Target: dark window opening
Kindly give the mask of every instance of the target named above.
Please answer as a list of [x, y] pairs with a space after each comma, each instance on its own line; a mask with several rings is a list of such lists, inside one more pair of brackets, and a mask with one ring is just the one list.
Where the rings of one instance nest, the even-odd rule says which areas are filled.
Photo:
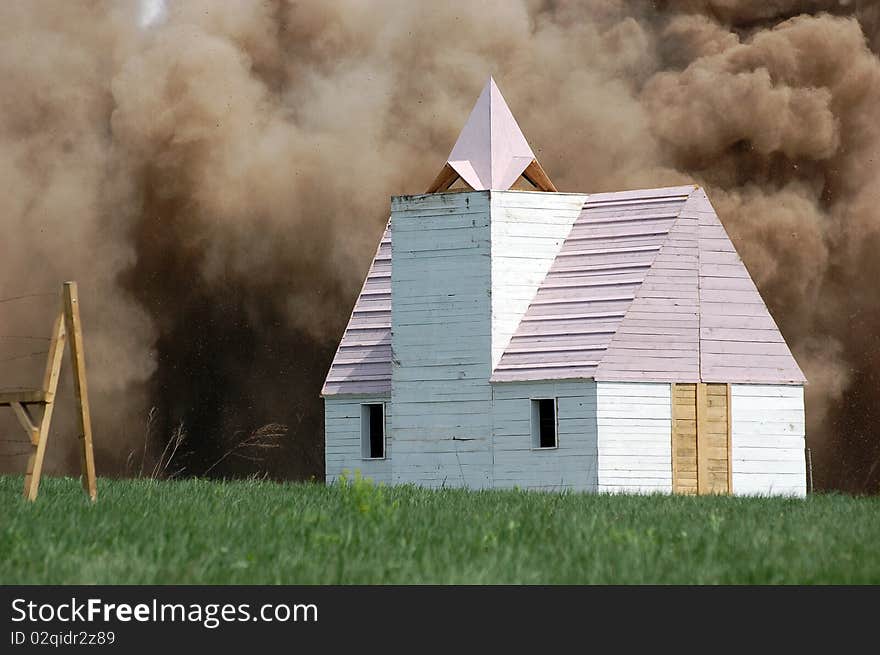
[[381, 459], [385, 457], [384, 412], [384, 404], [379, 403], [362, 405], [361, 427], [362, 445], [362, 457], [370, 459]]
[[533, 447], [538, 448], [555, 448], [558, 444], [557, 440], [556, 419], [556, 399], [537, 399], [532, 401], [532, 433]]

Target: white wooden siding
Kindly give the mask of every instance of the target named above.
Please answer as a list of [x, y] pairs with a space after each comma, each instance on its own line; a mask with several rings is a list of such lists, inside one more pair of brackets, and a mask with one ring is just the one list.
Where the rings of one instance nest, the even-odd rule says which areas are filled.
[[[332, 396], [325, 398], [325, 472], [327, 484], [337, 480], [343, 471], [347, 470], [352, 474], [357, 470], [377, 482], [391, 483], [391, 456], [392, 452], [391, 423], [392, 407], [389, 396]], [[361, 405], [365, 403], [385, 403], [385, 458], [381, 460], [367, 460], [362, 457], [361, 424]]]
[[672, 492], [671, 452], [671, 386], [663, 383], [636, 383], [598, 382], [596, 386], [598, 441], [598, 490], [605, 492]]
[[583, 194], [573, 194], [513, 191], [496, 191], [491, 194], [491, 223], [492, 369], [496, 366], [556, 257], [563, 243], [580, 214], [587, 196]]
[[[597, 491], [596, 385], [592, 380], [583, 382], [505, 383], [493, 385], [493, 479], [496, 487], [520, 487], [525, 489]], [[550, 449], [533, 449], [531, 435], [531, 398], [557, 398], [557, 427], [558, 447]]]
[[739, 495], [789, 495], [804, 496], [806, 492], [805, 431], [803, 387], [798, 385], [771, 385], [733, 384], [731, 390], [732, 492]]
[[491, 486], [491, 390], [489, 383], [491, 348], [490, 260], [490, 216], [488, 191], [396, 197], [392, 202], [392, 228], [394, 235], [392, 271], [392, 395], [394, 406], [392, 424], [395, 446], [391, 477], [395, 483], [413, 483], [425, 486], [466, 486], [476, 488]]

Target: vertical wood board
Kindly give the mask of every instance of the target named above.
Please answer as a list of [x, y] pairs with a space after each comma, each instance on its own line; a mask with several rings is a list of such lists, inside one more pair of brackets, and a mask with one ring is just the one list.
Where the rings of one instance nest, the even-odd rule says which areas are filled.
[[696, 383], [680, 383], [672, 385], [672, 451], [673, 493], [697, 494], [697, 441], [696, 410]]
[[93, 501], [97, 494], [92, 431], [82, 328], [79, 305], [78, 289], [75, 282], [65, 282], [64, 287], [65, 322], [71, 357], [71, 362], [74, 375], [74, 392], [77, 405], [77, 414], [80, 430], [80, 444], [82, 469], [82, 485]]

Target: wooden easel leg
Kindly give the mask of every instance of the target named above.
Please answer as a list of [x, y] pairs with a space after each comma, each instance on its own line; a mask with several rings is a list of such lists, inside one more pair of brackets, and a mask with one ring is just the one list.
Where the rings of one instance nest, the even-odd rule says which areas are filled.
[[27, 411], [23, 406], [19, 408], [13, 407], [21, 423], [29, 433], [34, 450], [29, 458], [25, 477], [24, 494], [27, 499], [32, 501], [36, 499], [38, 491], [47, 441], [54, 407], [54, 401], [59, 379], [64, 349], [65, 335], [63, 310], [55, 320], [50, 343], [46, 368], [43, 383], [43, 389], [46, 393], [46, 400], [43, 413], [38, 425], [34, 426]]
[[34, 452], [29, 456], [25, 479], [25, 486], [24, 493], [26, 498], [32, 501], [36, 499], [38, 492], [52, 415], [54, 407], [54, 402], [50, 402], [45, 405], [43, 416], [39, 425], [36, 444], [34, 444]]
[[[32, 501], [36, 496], [39, 483], [39, 478], [45, 446], [44, 444], [41, 451], [39, 447], [41, 434], [41, 427], [35, 426], [26, 406], [20, 403], [11, 403], [11, 407], [28, 435], [28, 439], [33, 451], [29, 457], [26, 471], [24, 493], [25, 497]], [[37, 475], [33, 476], [36, 468]]]
[[69, 343], [74, 376], [74, 388], [78, 411], [80, 430], [82, 473], [82, 484], [91, 500], [95, 501], [97, 491], [90, 414], [83, 345], [82, 328], [79, 310], [77, 286], [75, 282], [65, 282], [64, 287], [64, 314]]

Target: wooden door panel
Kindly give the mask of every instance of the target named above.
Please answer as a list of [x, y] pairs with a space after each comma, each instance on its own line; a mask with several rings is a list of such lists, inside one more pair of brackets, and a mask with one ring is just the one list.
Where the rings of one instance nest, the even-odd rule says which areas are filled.
[[672, 389], [673, 408], [672, 439], [673, 490], [676, 493], [696, 494], [698, 489], [697, 465], [696, 384], [673, 384]]
[[702, 494], [711, 493], [725, 494], [729, 492], [729, 417], [728, 384], [706, 384], [700, 383], [697, 388], [697, 447], [698, 469], [698, 492]]
[[725, 384], [684, 383], [672, 385], [672, 460], [674, 493], [730, 493], [730, 435], [729, 386]]

